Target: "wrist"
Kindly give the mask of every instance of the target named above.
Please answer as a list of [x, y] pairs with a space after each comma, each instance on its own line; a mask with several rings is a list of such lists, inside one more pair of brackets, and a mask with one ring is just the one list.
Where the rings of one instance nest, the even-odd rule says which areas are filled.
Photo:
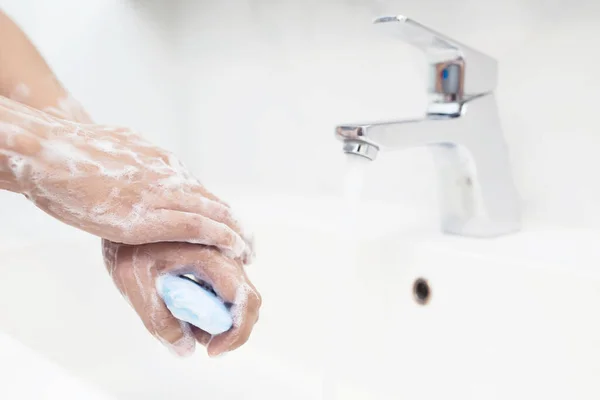
[[[9, 143], [5, 145], [0, 145], [0, 189], [14, 192], [24, 194], [24, 190], [27, 186], [29, 166], [34, 160], [41, 147], [39, 140], [34, 137], [13, 136], [9, 139]], [[2, 142], [3, 131], [0, 127], [0, 142]]]
[[26, 182], [26, 177], [27, 165], [33, 161], [41, 149], [40, 138], [32, 132], [32, 128], [36, 123], [24, 113], [13, 110], [9, 105], [0, 102], [0, 189], [22, 193]]

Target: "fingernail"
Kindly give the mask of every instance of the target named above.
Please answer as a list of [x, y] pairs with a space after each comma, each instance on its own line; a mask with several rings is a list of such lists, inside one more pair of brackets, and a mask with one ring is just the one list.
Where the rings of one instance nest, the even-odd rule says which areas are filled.
[[247, 247], [247, 245], [243, 238], [240, 236], [236, 235], [236, 240], [233, 247], [233, 252], [234, 252], [236, 256], [235, 258], [242, 256], [245, 252]]
[[168, 346], [171, 351], [176, 355], [182, 358], [187, 358], [194, 354], [195, 348], [195, 338], [190, 339], [188, 336], [185, 336], [177, 342], [172, 344], [173, 345]]
[[232, 244], [230, 249], [223, 248], [222, 253], [227, 257], [233, 259], [237, 259], [243, 256], [246, 250], [246, 244], [242, 237], [238, 234], [234, 234], [234, 241]]
[[174, 346], [170, 348], [174, 354], [182, 358], [187, 358], [193, 355], [194, 351], [194, 348], [185, 347], [181, 346]]
[[246, 243], [247, 247], [249, 247], [251, 256], [253, 256], [254, 250], [254, 233], [252, 230], [248, 229], [248, 225], [245, 223], [246, 219], [241, 217], [239, 212], [239, 208], [234, 209], [230, 207], [230, 212], [232, 217], [238, 226], [241, 231], [241, 235], [243, 239]]
[[249, 265], [252, 264], [255, 258], [255, 253], [253, 249], [251, 247], [247, 246], [243, 256], [243, 260], [242, 260], [245, 265]]
[[221, 358], [224, 356], [228, 353], [227, 350], [223, 351], [217, 351], [213, 348], [211, 349], [208, 345], [207, 350], [208, 356], [211, 358]]

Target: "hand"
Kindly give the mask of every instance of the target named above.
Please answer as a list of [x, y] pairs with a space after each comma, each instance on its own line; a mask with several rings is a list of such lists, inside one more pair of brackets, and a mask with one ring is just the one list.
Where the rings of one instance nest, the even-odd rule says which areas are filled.
[[111, 241], [128, 244], [140, 244], [160, 242], [185, 242], [215, 246], [231, 257], [248, 261], [253, 253], [251, 241], [244, 233], [228, 206], [204, 188], [174, 155], [151, 144], [130, 129], [70, 122], [5, 100], [1, 107], [5, 145], [9, 149], [4, 152], [8, 169], [14, 177], [19, 192], [23, 193], [40, 208], [61, 221]]
[[[196, 342], [206, 346], [210, 356], [215, 356], [236, 349], [247, 341], [256, 322], [261, 304], [261, 297], [248, 278], [240, 261], [231, 260], [214, 248], [184, 243], [159, 243], [133, 246], [117, 244], [103, 239], [103, 254], [106, 266], [116, 285], [122, 294], [130, 303], [142, 320], [148, 331], [180, 356], [190, 355], [194, 352]], [[229, 331], [213, 337], [205, 332], [173, 317], [159, 296], [155, 287], [157, 277], [167, 273], [178, 274], [191, 274], [196, 278], [210, 284], [221, 299], [232, 304], [231, 310], [234, 322], [233, 326]]]

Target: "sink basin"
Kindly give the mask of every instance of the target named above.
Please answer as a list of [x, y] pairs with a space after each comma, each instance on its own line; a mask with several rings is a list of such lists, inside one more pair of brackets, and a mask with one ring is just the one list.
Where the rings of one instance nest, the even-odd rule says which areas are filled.
[[0, 369], [2, 376], [2, 385], [0, 385], [0, 398], [14, 400], [37, 399], [54, 400], [67, 399], [106, 400], [115, 400], [96, 389], [79, 381], [66, 371], [25, 346], [5, 333], [0, 333]]
[[384, 204], [365, 204], [369, 218], [358, 217], [353, 231], [342, 230], [339, 200], [275, 196], [237, 198], [244, 214], [250, 215], [258, 240], [258, 259], [248, 272], [265, 299], [260, 320], [248, 345], [222, 358], [210, 360], [201, 351], [189, 359], [176, 359], [151, 337], [114, 288], [102, 265], [98, 240], [85, 234], [71, 234], [63, 239], [37, 236], [30, 240], [13, 240], [0, 246], [3, 273], [0, 285], [0, 329], [49, 359], [117, 399], [211, 398], [216, 399], [321, 399], [324, 379], [338, 399], [500, 399], [513, 398], [600, 399], [600, 246], [600, 232], [529, 226], [521, 233], [496, 239], [470, 239], [440, 235], [436, 217]]

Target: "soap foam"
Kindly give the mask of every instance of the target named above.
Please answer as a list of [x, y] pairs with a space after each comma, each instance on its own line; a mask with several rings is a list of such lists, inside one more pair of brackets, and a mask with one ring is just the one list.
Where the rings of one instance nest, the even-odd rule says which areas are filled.
[[[191, 212], [201, 217], [205, 228], [187, 238], [177, 234], [172, 240], [209, 245], [217, 245], [233, 257], [238, 257], [250, 252], [249, 244], [223, 224], [233, 222], [229, 208], [202, 197], [203, 186], [173, 154], [151, 145], [136, 133], [126, 129], [109, 130], [90, 125], [57, 120], [35, 110], [10, 104], [2, 99], [1, 104], [17, 112], [0, 125], [0, 143], [4, 143], [0, 152], [8, 161], [3, 168], [8, 168], [23, 189], [25, 195], [40, 207], [48, 210], [56, 217], [75, 226], [84, 227], [91, 233], [117, 241], [127, 241], [134, 239], [136, 244], [156, 240], [143, 235], [156, 235], [165, 220], [171, 220], [173, 225], [180, 227], [173, 219], [172, 212]], [[40, 144], [41, 149], [32, 156], [11, 153], [15, 138], [20, 136], [28, 137]], [[130, 193], [112, 202], [114, 188], [126, 190]], [[64, 116], [76, 108], [68, 106], [72, 100], [60, 101]], [[176, 235], [167, 229], [162, 229], [165, 235]], [[229, 237], [234, 238], [230, 244], [223, 241]], [[91, 179], [99, 183], [91, 187]], [[168, 237], [162, 237], [160, 241], [169, 241]], [[23, 121], [34, 121], [24, 125]]]
[[234, 326], [239, 327], [243, 325], [248, 305], [249, 294], [253, 291], [247, 283], [243, 283], [238, 286], [236, 292], [235, 301], [231, 309], [231, 314], [234, 322]]

